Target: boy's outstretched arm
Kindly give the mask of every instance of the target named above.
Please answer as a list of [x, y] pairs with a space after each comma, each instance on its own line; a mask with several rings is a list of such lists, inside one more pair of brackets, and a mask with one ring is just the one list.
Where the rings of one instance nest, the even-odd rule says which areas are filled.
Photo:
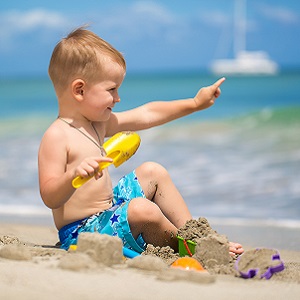
[[197, 111], [205, 109], [213, 105], [215, 101], [215, 99], [219, 97], [221, 93], [220, 87], [225, 80], [225, 78], [221, 78], [212, 85], [200, 89], [194, 98], [169, 101], [156, 101], [147, 103], [137, 108], [119, 113], [112, 114], [107, 126], [106, 136], [110, 136], [119, 131], [126, 130], [132, 130], [132, 131], [145, 129], [164, 124], [190, 114]]

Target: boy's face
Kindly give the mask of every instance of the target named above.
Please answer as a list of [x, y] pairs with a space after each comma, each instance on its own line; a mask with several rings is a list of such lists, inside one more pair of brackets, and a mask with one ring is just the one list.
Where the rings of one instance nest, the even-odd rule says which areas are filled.
[[82, 103], [84, 110], [85, 117], [92, 121], [105, 121], [109, 119], [112, 110], [116, 103], [120, 101], [118, 90], [122, 83], [124, 79], [125, 75], [125, 70], [118, 64], [108, 59], [105, 63], [104, 69], [98, 82], [90, 84], [86, 83], [84, 88], [84, 92], [83, 94], [84, 100]]

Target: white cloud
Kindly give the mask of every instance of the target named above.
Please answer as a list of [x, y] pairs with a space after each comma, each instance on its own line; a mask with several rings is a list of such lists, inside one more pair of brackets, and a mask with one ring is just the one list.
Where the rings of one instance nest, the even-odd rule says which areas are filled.
[[13, 10], [9, 11], [5, 11], [0, 14], [0, 32], [1, 44], [0, 49], [9, 49], [13, 42], [20, 34], [29, 33], [34, 30], [49, 29], [60, 29], [68, 24], [67, 18], [59, 13], [42, 9], [32, 9], [34, 10], [22, 11]]
[[1, 31], [5, 30], [12, 31], [28, 31], [33, 29], [42, 27], [47, 28], [58, 28], [67, 24], [66, 17], [59, 13], [42, 9], [34, 9], [27, 11], [8, 11], [1, 14], [0, 23], [2, 25], [6, 24], [6, 26], [0, 26], [2, 27]]
[[221, 11], [216, 11], [205, 11], [200, 13], [199, 15], [199, 19], [203, 22], [210, 25], [210, 26], [217, 27], [227, 26], [233, 19], [233, 15], [230, 15], [225, 13]]
[[[41, 33], [46, 30], [49, 34], [49, 30], [56, 31], [66, 27], [69, 23], [67, 18], [60, 13], [43, 9], [31, 9], [33, 10], [23, 11], [13, 10], [0, 13], [0, 38], [1, 40], [0, 51], [5, 52], [9, 51], [16, 46], [20, 37], [37, 31]], [[45, 40], [46, 34], [41, 34], [42, 38], [41, 42]], [[37, 44], [38, 38], [35, 41]]]
[[156, 3], [144, 1], [142, 1], [134, 3], [130, 9], [134, 15], [139, 16], [145, 17], [149, 18], [151, 15], [152, 21], [155, 20], [160, 22], [161, 23], [169, 24], [174, 22], [174, 15], [172, 15], [170, 11], [169, 11], [161, 5]]
[[195, 24], [203, 22], [212, 23], [219, 26], [227, 22], [226, 14], [212, 12], [208, 14], [200, 16], [195, 12], [188, 17], [173, 10], [162, 2], [142, 1], [138, 1], [131, 3], [123, 2], [117, 7], [105, 11], [98, 9], [91, 11], [87, 8], [84, 14], [78, 16], [68, 12], [64, 13], [45, 9], [35, 9], [24, 11], [17, 10], [5, 11], [0, 14], [0, 38], [1, 40], [0, 51], [6, 49], [8, 52], [20, 37], [21, 38], [32, 33], [31, 38], [37, 40], [36, 33], [40, 33], [39, 42], [44, 38], [49, 37], [51, 33], [57, 36], [57, 33], [65, 33], [70, 29], [83, 24], [91, 24], [92, 28], [101, 36], [108, 36], [111, 41], [140, 43], [144, 41], [151, 43], [151, 41], [159, 42], [163, 41], [172, 45], [178, 45], [191, 38], [195, 29]]
[[271, 19], [276, 20], [282, 23], [287, 24], [298, 23], [300, 19], [299, 15], [293, 11], [287, 8], [271, 5], [261, 5], [260, 8], [262, 14]]
[[[139, 30], [139, 35], [143, 35], [145, 34], [150, 37], [154, 37], [160, 34], [162, 34], [166, 39], [172, 31], [173, 26], [176, 26], [177, 20], [176, 16], [174, 15], [166, 8], [159, 4], [143, 1], [134, 3], [129, 9], [129, 12], [133, 21], [131, 25]], [[129, 20], [124, 20], [126, 24]]]
[[124, 36], [128, 42], [129, 39], [133, 40], [148, 39], [160, 37], [170, 41], [174, 39], [174, 31], [178, 30], [179, 35], [179, 28], [185, 28], [186, 24], [181, 17], [177, 15], [161, 4], [147, 1], [139, 1], [129, 5], [123, 4], [118, 10], [114, 9], [113, 13], [106, 13], [106, 15], [101, 16], [97, 15], [97, 21], [92, 25], [96, 25], [100, 32], [109, 32], [110, 37], [115, 36], [120, 40]]

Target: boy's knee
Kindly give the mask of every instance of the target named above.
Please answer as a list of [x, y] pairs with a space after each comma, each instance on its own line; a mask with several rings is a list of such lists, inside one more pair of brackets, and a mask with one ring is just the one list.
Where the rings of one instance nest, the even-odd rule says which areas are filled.
[[154, 203], [144, 198], [137, 198], [133, 200], [132, 199], [128, 207], [128, 218], [135, 223], [154, 223], [158, 222], [161, 218], [162, 217], [162, 213], [159, 207]]
[[161, 165], [155, 162], [146, 162], [137, 168], [137, 172], [140, 172], [145, 176], [153, 177], [155, 175], [161, 175], [167, 173], [167, 170]]

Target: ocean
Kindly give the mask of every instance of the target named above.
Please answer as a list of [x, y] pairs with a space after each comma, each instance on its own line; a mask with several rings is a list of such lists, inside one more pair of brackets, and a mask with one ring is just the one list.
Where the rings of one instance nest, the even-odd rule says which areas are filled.
[[[114, 184], [123, 175], [145, 161], [156, 161], [167, 168], [195, 218], [202, 216], [207, 217], [218, 229], [228, 225], [237, 228], [244, 226], [251, 228], [272, 226], [284, 231], [285, 229], [300, 230], [300, 72], [284, 72], [276, 76], [268, 77], [228, 77], [222, 87], [222, 94], [213, 107], [165, 125], [141, 132], [142, 143], [136, 154], [119, 168], [109, 167]], [[37, 160], [37, 154], [40, 141], [45, 130], [57, 115], [57, 103], [54, 91], [49, 78], [27, 78], [5, 79], [1, 78], [0, 83], [1, 106], [0, 115], [0, 220], [16, 222], [20, 220], [40, 224], [52, 224], [51, 212], [43, 203], [39, 194]], [[187, 98], [195, 95], [200, 87], [212, 84], [217, 78], [211, 75], [185, 72], [127, 75], [120, 90], [121, 102], [116, 106], [116, 111], [132, 108], [152, 100], [166, 100]], [[299, 237], [291, 237], [290, 247], [300, 251]]]

